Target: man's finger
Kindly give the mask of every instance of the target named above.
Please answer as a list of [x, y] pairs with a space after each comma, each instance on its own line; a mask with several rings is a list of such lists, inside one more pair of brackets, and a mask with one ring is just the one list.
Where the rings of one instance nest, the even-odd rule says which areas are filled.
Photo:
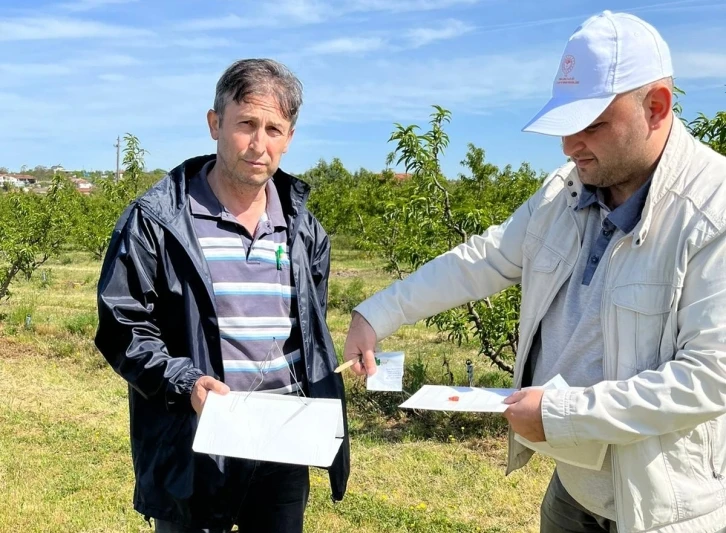
[[366, 374], [366, 370], [362, 362], [362, 357], [358, 355], [359, 356], [355, 356], [356, 360], [352, 366], [350, 367], [351, 369], [356, 375], [361, 376]]
[[202, 389], [206, 391], [213, 391], [221, 394], [225, 394], [230, 391], [229, 386], [222, 382], [210, 376], [203, 376], [197, 380], [196, 384]]
[[213, 391], [222, 395], [224, 395], [231, 391], [228, 385], [218, 380], [214, 379], [213, 380], [209, 389], [209, 390]]
[[377, 371], [377, 364], [376, 366], [374, 351], [371, 349], [367, 349], [363, 354], [363, 359], [364, 372], [369, 376], [374, 375]]
[[503, 403], [507, 404], [511, 404], [515, 403], [519, 401], [524, 398], [525, 392], [523, 391], [516, 391], [511, 395], [503, 400]]

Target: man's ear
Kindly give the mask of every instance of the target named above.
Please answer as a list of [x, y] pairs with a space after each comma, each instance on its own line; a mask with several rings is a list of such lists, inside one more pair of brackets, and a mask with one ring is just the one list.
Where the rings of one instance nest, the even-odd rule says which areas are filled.
[[293, 138], [295, 131], [294, 127], [288, 134], [288, 137], [284, 148], [283, 153], [286, 153]]
[[217, 141], [219, 137], [220, 119], [219, 115], [212, 109], [210, 109], [207, 114], [207, 118], [210, 134], [213, 140]]
[[645, 104], [651, 130], [659, 129], [664, 126], [672, 111], [673, 97], [671, 89], [665, 84], [659, 84], [651, 90], [646, 97]]

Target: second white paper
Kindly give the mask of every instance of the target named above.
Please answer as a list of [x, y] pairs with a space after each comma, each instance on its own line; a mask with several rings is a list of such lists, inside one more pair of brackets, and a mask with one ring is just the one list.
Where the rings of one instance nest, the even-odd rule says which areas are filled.
[[433, 385], [425, 385], [399, 406], [403, 408], [449, 411], [488, 412], [504, 412], [508, 406], [502, 401], [516, 391], [516, 389], [458, 387]]
[[367, 390], [372, 391], [402, 391], [402, 381], [404, 370], [404, 361], [405, 357], [404, 352], [381, 352], [375, 354], [377, 368], [377, 372], [373, 375], [367, 377]]

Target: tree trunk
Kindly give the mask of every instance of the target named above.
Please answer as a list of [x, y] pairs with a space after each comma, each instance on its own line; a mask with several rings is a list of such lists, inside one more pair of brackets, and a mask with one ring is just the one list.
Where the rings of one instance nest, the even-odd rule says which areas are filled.
[[19, 260], [12, 264], [7, 271], [5, 278], [2, 281], [0, 285], [0, 301], [7, 295], [9, 286], [11, 282], [15, 276], [20, 270], [20, 262]]

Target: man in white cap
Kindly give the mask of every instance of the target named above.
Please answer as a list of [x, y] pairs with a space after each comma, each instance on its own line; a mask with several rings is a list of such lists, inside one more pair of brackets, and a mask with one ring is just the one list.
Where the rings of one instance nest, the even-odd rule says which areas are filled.
[[[508, 473], [526, 464], [538, 442], [567, 459], [566, 450], [607, 449], [602, 467], [585, 468], [560, 459], [541, 506], [541, 532], [589, 532], [594, 531], [711, 533], [726, 530], [726, 159], [695, 140], [672, 113], [672, 65], [668, 46], [653, 27], [634, 16], [606, 11], [585, 21], [568, 40], [554, 82], [552, 99], [524, 130], [562, 137], [563, 151], [570, 161], [547, 177], [542, 187], [505, 222], [436, 258], [405, 279], [370, 297], [355, 309], [344, 351], [346, 360], [362, 358], [352, 368], [359, 375], [375, 373], [374, 344], [404, 325], [498, 292], [511, 284], [522, 283], [519, 350], [516, 359], [514, 386], [522, 389], [506, 400], [510, 428]], [[571, 388], [542, 390], [541, 386], [559, 373]], [[528, 448], [515, 439], [514, 433], [531, 442]]]

